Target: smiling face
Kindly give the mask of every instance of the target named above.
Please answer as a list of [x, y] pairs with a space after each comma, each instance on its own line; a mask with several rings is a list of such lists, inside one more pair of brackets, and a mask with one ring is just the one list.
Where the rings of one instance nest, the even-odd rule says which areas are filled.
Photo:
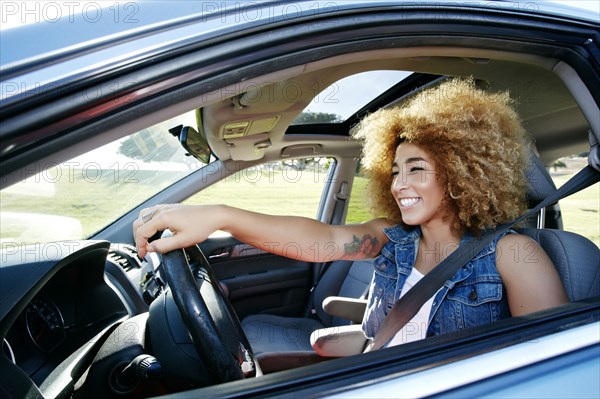
[[392, 182], [391, 191], [400, 209], [404, 223], [411, 226], [422, 225], [431, 225], [435, 223], [448, 224], [444, 217], [445, 213], [442, 205], [445, 195], [445, 191], [440, 181], [434, 164], [430, 156], [417, 145], [405, 142], [400, 144], [396, 150], [392, 171], [394, 177]]

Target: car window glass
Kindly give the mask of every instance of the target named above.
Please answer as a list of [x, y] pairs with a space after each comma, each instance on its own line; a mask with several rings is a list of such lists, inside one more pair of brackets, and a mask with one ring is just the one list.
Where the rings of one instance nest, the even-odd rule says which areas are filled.
[[368, 180], [360, 170], [355, 174], [348, 206], [348, 210], [346, 218], [346, 224], [352, 224], [364, 222], [374, 218], [369, 209], [368, 200], [368, 195], [366, 189]]
[[247, 169], [238, 172], [225, 178], [184, 201], [185, 204], [224, 204], [252, 211], [277, 215], [289, 215], [316, 218], [324, 186], [335, 163], [334, 158], [306, 158], [279, 162], [266, 163]]
[[[600, 199], [600, 189], [598, 185], [593, 185], [563, 199], [559, 202], [564, 230], [575, 232], [586, 237], [600, 247], [600, 215], [599, 211]], [[549, 172], [556, 186], [559, 187], [569, 180], [573, 175], [587, 165], [587, 153], [582, 153], [561, 158], [553, 162], [549, 167]]]
[[195, 126], [196, 121], [195, 112], [189, 112], [110, 143], [94, 150], [44, 170], [28, 170], [28, 174], [19, 182], [2, 190], [0, 194], [0, 238], [3, 248], [14, 245], [87, 238], [139, 204], [203, 165], [200, 161], [188, 156], [175, 137], [168, 130], [179, 125]]

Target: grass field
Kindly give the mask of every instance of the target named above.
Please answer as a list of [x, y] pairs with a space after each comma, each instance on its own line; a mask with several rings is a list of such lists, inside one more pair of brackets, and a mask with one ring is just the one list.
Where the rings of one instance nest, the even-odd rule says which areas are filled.
[[189, 204], [224, 204], [257, 212], [278, 215], [291, 215], [315, 218], [327, 174], [324, 170], [317, 171], [305, 170], [300, 172], [292, 169], [286, 170], [276, 170], [261, 168], [257, 168], [240, 172], [228, 177], [187, 199], [184, 203]]
[[[596, 184], [564, 199], [559, 202], [563, 221], [563, 229], [575, 232], [588, 238], [600, 247], [600, 185]], [[552, 177], [557, 187], [559, 187], [567, 181], [573, 174], [554, 176]]]
[[[108, 172], [99, 179], [84, 179], [76, 172], [73, 179], [59, 179], [49, 187], [42, 188], [49, 182], [29, 182], [18, 190], [6, 190], [0, 194], [0, 203], [2, 215], [9, 212], [41, 215], [60, 215], [79, 220], [83, 236], [88, 236], [129, 210], [143, 200], [166, 186], [166, 176], [175, 172], [139, 171], [137, 178], [126, 183], [117, 180]], [[191, 204], [207, 204], [222, 203], [260, 212], [275, 214], [315, 217], [326, 176], [325, 172], [304, 171], [304, 172], [255, 169], [231, 176], [187, 200]], [[565, 229], [584, 235], [600, 246], [600, 187], [595, 185], [560, 202]], [[354, 183], [346, 223], [358, 223], [368, 220], [372, 217], [366, 208], [364, 193], [367, 179], [357, 177]], [[0, 228], [0, 240], [17, 240], [27, 230], [36, 232], [35, 226], [24, 226], [4, 218]], [[61, 226], [47, 226], [51, 231], [41, 231], [26, 241], [35, 242], [52, 236], [52, 240], [74, 239], [61, 236]], [[554, 177], [557, 186], [563, 184], [571, 175], [563, 174]]]
[[[263, 171], [259, 178], [254, 175], [250, 178], [235, 175], [202, 191], [184, 202], [188, 204], [200, 204], [221, 203], [263, 213], [282, 215], [304, 216], [314, 218], [318, 208], [326, 176], [325, 172], [320, 173], [309, 171], [298, 175], [289, 173], [288, 178], [280, 172], [269, 172]], [[360, 177], [356, 177], [353, 186], [346, 223], [360, 223], [373, 218], [367, 208], [364, 195], [367, 179]]]
[[[49, 179], [27, 180], [0, 192], [0, 209], [3, 217], [0, 226], [0, 237], [1, 241], [14, 240], [17, 244], [71, 239], [87, 237], [125, 213], [150, 196], [159, 191], [167, 185], [164, 173], [155, 171], [138, 171], [132, 179], [115, 179], [114, 171], [103, 171], [96, 176], [86, 175], [79, 170], [74, 170], [70, 175]], [[78, 220], [81, 224], [81, 237], [64, 236], [61, 225], [52, 226], [44, 223], [44, 215], [58, 215]], [[5, 218], [5, 212], [39, 215], [34, 219], [40, 226], [27, 226], [17, 218]], [[140, 183], [145, 180], [149, 183]], [[22, 236], [26, 232], [27, 237]]]

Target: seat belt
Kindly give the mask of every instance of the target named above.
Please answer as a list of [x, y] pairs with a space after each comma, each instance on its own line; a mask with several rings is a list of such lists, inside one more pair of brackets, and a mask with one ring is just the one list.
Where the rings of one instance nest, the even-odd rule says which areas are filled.
[[485, 233], [481, 237], [472, 239], [462, 244], [453, 252], [428, 273], [397, 301], [384, 319], [380, 328], [372, 340], [366, 347], [364, 353], [379, 349], [385, 345], [416, 315], [425, 302], [433, 296], [445, 282], [454, 276], [458, 270], [498, 236], [526, 218], [543, 208], [554, 203], [595, 183], [600, 181], [600, 172], [588, 165], [535, 207], [529, 210], [519, 217], [512, 221], [499, 226]]

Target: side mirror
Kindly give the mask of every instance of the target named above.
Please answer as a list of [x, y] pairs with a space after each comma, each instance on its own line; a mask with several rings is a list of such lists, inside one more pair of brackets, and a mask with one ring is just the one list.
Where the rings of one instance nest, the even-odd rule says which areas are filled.
[[169, 129], [170, 133], [179, 138], [180, 143], [189, 155], [193, 156], [205, 164], [210, 163], [211, 150], [205, 135], [199, 132], [192, 127], [180, 125], [173, 128]]

